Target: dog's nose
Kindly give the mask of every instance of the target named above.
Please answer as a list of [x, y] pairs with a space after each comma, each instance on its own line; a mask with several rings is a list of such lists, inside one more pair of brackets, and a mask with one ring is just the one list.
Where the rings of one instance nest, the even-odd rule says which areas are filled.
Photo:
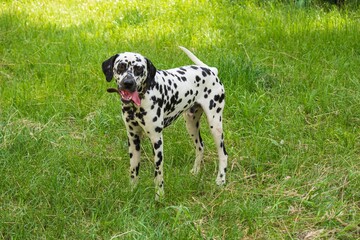
[[130, 78], [126, 77], [123, 81], [121, 85], [123, 85], [123, 88], [132, 92], [135, 91], [136, 87], [136, 83], [134, 79], [132, 78]]

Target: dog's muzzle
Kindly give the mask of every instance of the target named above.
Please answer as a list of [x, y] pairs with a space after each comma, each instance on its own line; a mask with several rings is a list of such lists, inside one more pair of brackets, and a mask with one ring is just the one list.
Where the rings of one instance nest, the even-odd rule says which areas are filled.
[[132, 102], [138, 106], [142, 105], [141, 104], [141, 101], [139, 95], [139, 94], [136, 88], [136, 83], [134, 79], [134, 78], [126, 76], [120, 83], [118, 86], [118, 89], [110, 88], [106, 91], [110, 92], [108, 93], [117, 92], [121, 97], [122, 102], [126, 104]]
[[132, 77], [127, 76], [120, 82], [119, 87], [120, 88], [118, 89], [123, 90], [127, 91], [132, 92], [136, 91], [136, 83], [134, 78]]

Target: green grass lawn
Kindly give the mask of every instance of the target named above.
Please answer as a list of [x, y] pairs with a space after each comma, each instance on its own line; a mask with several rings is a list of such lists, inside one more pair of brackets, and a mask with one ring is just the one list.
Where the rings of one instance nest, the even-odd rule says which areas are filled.
[[[357, 239], [360, 235], [360, 10], [312, 7], [299, 8], [292, 4], [278, 4], [274, 2], [209, 0], [191, 1], [132, 1], [128, 0], [116, 1], [10, 1], [0, 2], [0, 239]], [[196, 154], [181, 118], [165, 131], [165, 199], [161, 204], [154, 201], [152, 150], [148, 140], [144, 140], [139, 187], [132, 192], [129, 183], [126, 131], [120, 115], [121, 105], [117, 97], [105, 91], [115, 83], [107, 83], [101, 71], [101, 62], [117, 52], [130, 51], [142, 53], [160, 70], [192, 63], [180, 49], [179, 45], [187, 47], [206, 63], [217, 67], [227, 93], [224, 117], [225, 136], [229, 158], [227, 186], [221, 188], [216, 186], [217, 154], [206, 121], [201, 122], [205, 146], [205, 162], [199, 176], [189, 174]]]

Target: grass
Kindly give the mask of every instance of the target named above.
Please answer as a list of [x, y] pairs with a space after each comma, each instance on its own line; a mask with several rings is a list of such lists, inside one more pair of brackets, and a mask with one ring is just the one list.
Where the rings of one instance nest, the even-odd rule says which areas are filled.
[[[0, 22], [0, 239], [331, 239], [355, 239], [360, 237], [359, 191], [360, 187], [360, 93], [360, 47], [359, 10], [311, 7], [301, 8], [272, 1], [265, 3], [258, 1], [125, 1], [118, 2], [80, 1], [38, 1], [2, 1]], [[205, 163], [199, 176], [192, 176], [190, 172], [195, 154], [182, 119], [165, 131], [165, 200], [160, 205], [154, 202], [152, 153], [148, 139], [144, 141], [139, 187], [132, 193], [128, 181], [128, 161], [125, 129], [120, 116], [120, 104], [116, 97], [106, 93], [106, 88], [114, 85], [106, 82], [100, 68], [101, 62], [116, 52], [129, 51], [139, 52], [148, 57], [160, 70], [191, 63], [178, 48], [179, 44], [188, 47], [205, 62], [218, 68], [227, 93], [224, 121], [229, 162], [228, 183], [224, 188], [215, 187], [216, 153], [211, 136], [204, 120], [203, 137], [206, 145]]]

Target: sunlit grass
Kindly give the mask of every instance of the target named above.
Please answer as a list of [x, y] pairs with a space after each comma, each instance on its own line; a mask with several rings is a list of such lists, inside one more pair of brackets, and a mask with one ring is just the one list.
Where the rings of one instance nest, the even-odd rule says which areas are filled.
[[[2, 1], [0, 14], [0, 238], [9, 239], [43, 238], [90, 239], [130, 238], [139, 239], [285, 239], [329, 238], [344, 239], [356, 239], [359, 234], [359, 160], [360, 88], [359, 79], [360, 51], [359, 10], [314, 7], [303, 8], [271, 1], [125, 1]], [[116, 52], [135, 51], [147, 56], [160, 70], [191, 63], [178, 48], [179, 44], [188, 47], [206, 63], [217, 67], [226, 89], [226, 104], [224, 122], [229, 159], [228, 184], [223, 189], [215, 186], [217, 154], [206, 121], [202, 121], [202, 132], [205, 143], [205, 162], [200, 176], [192, 176], [190, 172], [195, 154], [182, 119], [165, 131], [165, 163], [166, 197], [162, 205], [154, 202], [152, 151], [148, 140], [144, 140], [139, 187], [132, 193], [128, 181], [128, 163], [126, 133], [120, 114], [120, 103], [116, 97], [106, 93], [106, 88], [113, 85], [106, 82], [101, 71], [101, 62]]]

